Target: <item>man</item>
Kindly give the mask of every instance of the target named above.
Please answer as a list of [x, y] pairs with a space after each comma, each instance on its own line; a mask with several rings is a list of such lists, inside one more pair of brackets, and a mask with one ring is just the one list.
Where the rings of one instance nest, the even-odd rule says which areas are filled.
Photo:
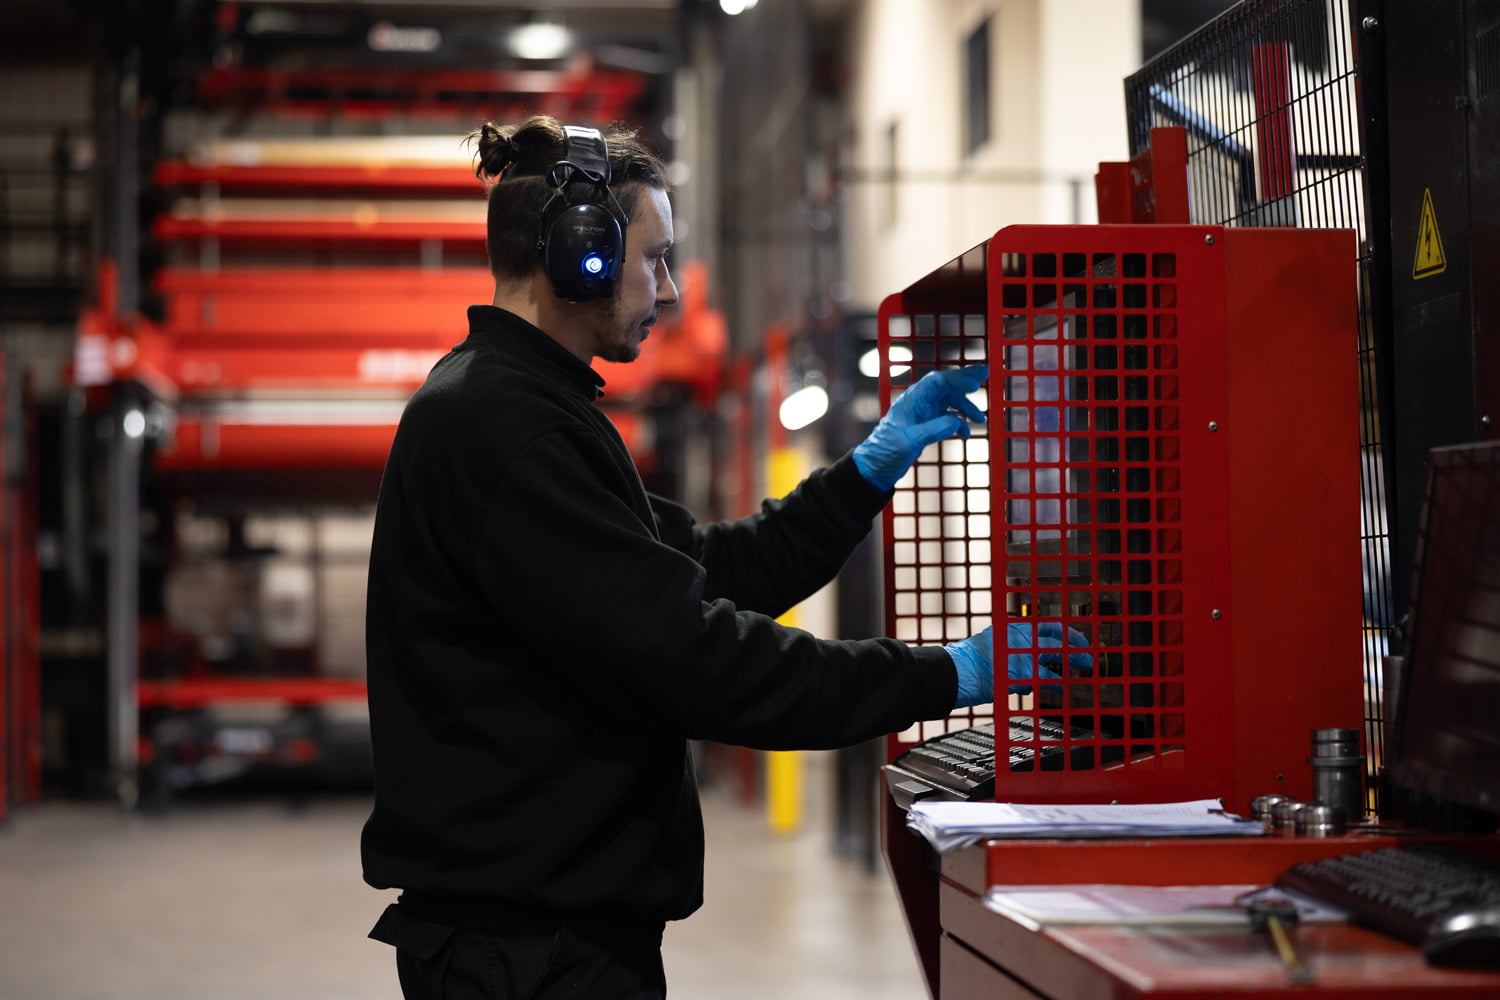
[[478, 133], [480, 173], [489, 180], [488, 248], [496, 286], [492, 305], [469, 308], [470, 336], [437, 364], [405, 410], [382, 481], [370, 562], [366, 645], [377, 798], [361, 842], [367, 882], [403, 890], [370, 935], [395, 947], [405, 997], [663, 997], [660, 941], [665, 921], [690, 915], [702, 902], [703, 829], [687, 741], [701, 739], [765, 749], [846, 747], [993, 698], [991, 630], [947, 646], [911, 647], [892, 639], [825, 641], [772, 620], [833, 577], [922, 449], [985, 418], [968, 398], [987, 376], [982, 365], [932, 374], [905, 393], [866, 442], [751, 518], [699, 527], [683, 507], [645, 493], [628, 451], [595, 402], [602, 386], [591, 360], [631, 361], [677, 294], [665, 261], [674, 236], [663, 166], [628, 134], [602, 136], [538, 117], [510, 129], [488, 125]]

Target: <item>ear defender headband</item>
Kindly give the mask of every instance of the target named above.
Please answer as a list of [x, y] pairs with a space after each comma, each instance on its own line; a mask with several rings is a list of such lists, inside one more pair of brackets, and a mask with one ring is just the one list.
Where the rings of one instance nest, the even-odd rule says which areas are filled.
[[[624, 228], [629, 221], [610, 188], [611, 172], [607, 143], [598, 129], [565, 125], [563, 158], [554, 164], [545, 176], [554, 193], [544, 207], [538, 249], [545, 272], [557, 296], [577, 303], [611, 296], [624, 255]], [[579, 174], [602, 192], [613, 211], [597, 195], [571, 202], [565, 189]]]

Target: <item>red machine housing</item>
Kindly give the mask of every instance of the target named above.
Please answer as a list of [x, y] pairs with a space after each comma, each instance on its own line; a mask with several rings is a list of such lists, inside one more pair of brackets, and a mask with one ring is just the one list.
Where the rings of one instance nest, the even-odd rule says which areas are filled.
[[[996, 769], [995, 798], [1007, 801], [1148, 801], [1216, 797], [1243, 813], [1253, 796], [1271, 791], [1310, 798], [1309, 733], [1313, 728], [1359, 727], [1361, 715], [1358, 412], [1357, 372], [1347, 356], [1357, 320], [1354, 233], [1338, 230], [1249, 229], [1179, 225], [1013, 226], [886, 300], [880, 311], [883, 405], [930, 369], [988, 360], [989, 426], [969, 441], [951, 440], [930, 451], [898, 486], [883, 523], [889, 634], [922, 645], [949, 642], [996, 625], [996, 703], [889, 738], [891, 757], [920, 739], [994, 718], [1056, 724], [1063, 737], [1025, 737], [1044, 764], [1037, 770]], [[1050, 651], [1033, 645], [1002, 650], [1001, 627], [1020, 620], [1071, 629], [1093, 666], [1035, 686], [1008, 678], [1007, 655], [1030, 659]], [[997, 725], [997, 753], [1004, 762], [1012, 745]]]

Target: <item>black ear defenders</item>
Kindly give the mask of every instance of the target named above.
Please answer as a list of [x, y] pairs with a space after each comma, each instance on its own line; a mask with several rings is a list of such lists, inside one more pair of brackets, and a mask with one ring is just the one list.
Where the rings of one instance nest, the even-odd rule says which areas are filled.
[[[624, 228], [629, 222], [610, 188], [611, 172], [607, 144], [598, 129], [564, 125], [564, 155], [545, 175], [554, 193], [544, 207], [538, 248], [545, 272], [557, 296], [577, 303], [611, 296], [624, 256]], [[591, 182], [607, 199], [613, 210], [605, 205], [597, 195], [571, 202], [565, 188], [579, 175]]]

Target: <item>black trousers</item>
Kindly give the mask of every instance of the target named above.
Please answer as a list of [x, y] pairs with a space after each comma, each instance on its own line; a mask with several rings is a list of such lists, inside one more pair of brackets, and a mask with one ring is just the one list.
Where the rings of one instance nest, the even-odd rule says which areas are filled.
[[404, 1000], [665, 1000], [666, 988], [661, 955], [662, 923], [641, 924], [558, 915], [514, 912], [491, 906], [432, 906], [403, 897], [385, 911], [368, 936], [397, 948], [397, 968]]

